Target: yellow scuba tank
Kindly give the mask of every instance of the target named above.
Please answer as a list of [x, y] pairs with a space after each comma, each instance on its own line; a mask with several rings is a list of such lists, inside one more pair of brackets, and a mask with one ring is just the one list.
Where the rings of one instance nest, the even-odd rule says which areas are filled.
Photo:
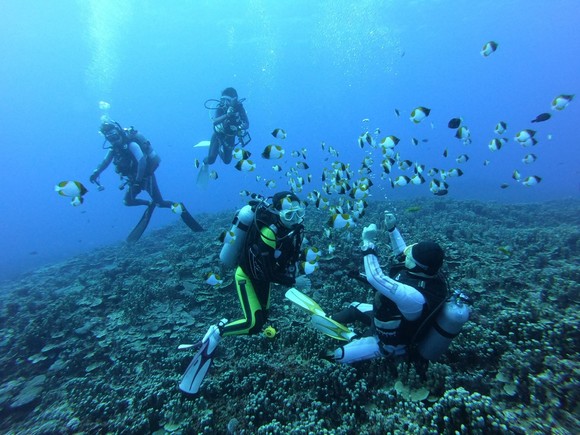
[[239, 210], [234, 217], [231, 227], [229, 231], [230, 237], [225, 239], [220, 254], [220, 261], [227, 267], [232, 268], [236, 266], [239, 255], [245, 243], [248, 229], [253, 223], [255, 212], [251, 205], [246, 205]]

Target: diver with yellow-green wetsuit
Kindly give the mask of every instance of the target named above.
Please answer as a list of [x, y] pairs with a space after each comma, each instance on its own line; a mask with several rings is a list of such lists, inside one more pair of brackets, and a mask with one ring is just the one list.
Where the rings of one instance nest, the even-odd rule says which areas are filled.
[[214, 351], [223, 336], [256, 334], [261, 331], [267, 320], [270, 306], [270, 289], [272, 282], [288, 286], [306, 286], [309, 281], [306, 277], [296, 277], [297, 269], [303, 238], [305, 208], [298, 197], [289, 191], [284, 191], [273, 195], [271, 203], [262, 198], [252, 201], [236, 213], [230, 231], [229, 241], [225, 242], [220, 255], [221, 262], [227, 267], [236, 267], [235, 280], [238, 295], [244, 316], [239, 319], [229, 322], [225, 319], [210, 327], [201, 342], [201, 348], [195, 356], [186, 371], [179, 386], [182, 391], [189, 394], [197, 393], [210, 365]]

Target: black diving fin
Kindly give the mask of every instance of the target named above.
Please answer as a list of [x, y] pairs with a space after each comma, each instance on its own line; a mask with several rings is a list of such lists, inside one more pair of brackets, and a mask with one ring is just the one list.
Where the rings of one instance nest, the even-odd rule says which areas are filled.
[[127, 238], [127, 243], [133, 243], [137, 242], [145, 231], [148, 225], [152, 215], [155, 208], [155, 203], [151, 203], [146, 209], [142, 216], [140, 220], [135, 227], [131, 232]]
[[205, 230], [204, 229], [193, 217], [186, 209], [184, 209], [181, 214], [181, 218], [186, 225], [192, 230], [196, 232], [200, 232]]

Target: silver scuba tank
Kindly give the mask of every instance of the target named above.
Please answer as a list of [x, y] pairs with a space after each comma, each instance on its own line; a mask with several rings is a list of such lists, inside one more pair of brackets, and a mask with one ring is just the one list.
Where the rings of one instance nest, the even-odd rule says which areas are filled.
[[458, 335], [462, 328], [469, 318], [470, 309], [467, 303], [468, 299], [466, 295], [456, 290], [450, 298], [446, 301], [433, 325], [422, 340], [418, 345], [418, 351], [423, 358], [434, 361], [440, 358], [449, 347], [453, 338]]
[[239, 210], [234, 217], [229, 233], [229, 237], [225, 237], [223, 245], [220, 254], [220, 261], [227, 267], [232, 268], [236, 266], [239, 255], [244, 245], [248, 229], [253, 223], [255, 213], [250, 205], [246, 205]]

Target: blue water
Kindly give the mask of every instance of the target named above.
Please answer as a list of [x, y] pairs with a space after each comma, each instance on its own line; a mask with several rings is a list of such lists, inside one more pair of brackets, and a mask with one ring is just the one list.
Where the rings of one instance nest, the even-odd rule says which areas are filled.
[[[258, 155], [268, 143], [281, 143], [288, 151], [306, 147], [314, 181], [300, 195], [321, 187], [320, 171], [335, 160], [320, 148], [321, 141], [340, 150], [339, 158], [356, 170], [369, 151], [375, 157], [373, 197], [391, 199], [430, 196], [427, 184], [392, 190], [380, 177], [380, 150], [358, 149], [357, 138], [366, 129], [381, 128], [380, 138], [392, 134], [402, 139], [398, 147], [401, 157], [436, 167], [460, 167], [466, 175], [453, 181], [448, 198], [527, 202], [579, 196], [578, 167], [578, 130], [580, 109], [578, 100], [543, 124], [529, 123], [537, 114], [550, 111], [550, 101], [559, 94], [576, 94], [580, 88], [580, 39], [575, 28], [580, 19], [577, 1], [332, 1], [69, 1], [48, 2], [5, 0], [0, 7], [0, 145], [3, 157], [0, 279], [100, 246], [123, 240], [141, 215], [143, 209], [123, 207], [118, 178], [111, 166], [100, 178], [107, 189], [99, 193], [87, 179], [104, 155], [98, 131], [101, 100], [111, 104], [108, 114], [125, 126], [133, 125], [149, 138], [163, 160], [156, 174], [163, 194], [168, 200], [183, 201], [194, 215], [241, 206], [240, 189], [269, 193], [255, 175], [274, 179], [284, 188], [283, 175], [269, 169], [274, 162], [289, 168], [295, 161], [267, 162]], [[220, 177], [205, 190], [195, 186], [194, 158], [204, 158], [204, 151], [192, 145], [209, 138], [211, 129], [204, 100], [216, 97], [227, 86], [234, 86], [246, 101], [253, 139], [249, 147], [258, 166], [255, 173], [241, 173], [219, 162], [214, 166]], [[74, 207], [53, 191], [54, 184], [64, 180], [80, 180], [90, 189], [82, 206]], [[448, 119], [461, 116], [472, 131], [473, 144], [463, 146], [447, 127]], [[509, 142], [503, 150], [492, 154], [487, 147], [498, 121], [507, 121]], [[525, 150], [512, 139], [517, 130], [536, 128], [539, 145]], [[527, 188], [511, 180], [513, 170], [543, 177], [539, 185]], [[418, 105], [432, 108], [431, 116], [417, 126], [409, 121], [409, 112]], [[178, 217], [167, 210], [156, 211], [150, 230], [176, 221]], [[479, 53], [485, 41], [497, 40], [500, 48], [486, 59]], [[269, 133], [278, 126], [289, 132], [286, 141], [275, 140]], [[525, 166], [520, 159], [531, 151], [539, 158], [533, 165]], [[453, 159], [465, 152], [471, 159], [460, 166]], [[429, 139], [414, 147], [410, 138]], [[441, 156], [444, 147], [450, 151], [447, 160]], [[511, 184], [507, 190], [498, 189], [501, 183]]]

